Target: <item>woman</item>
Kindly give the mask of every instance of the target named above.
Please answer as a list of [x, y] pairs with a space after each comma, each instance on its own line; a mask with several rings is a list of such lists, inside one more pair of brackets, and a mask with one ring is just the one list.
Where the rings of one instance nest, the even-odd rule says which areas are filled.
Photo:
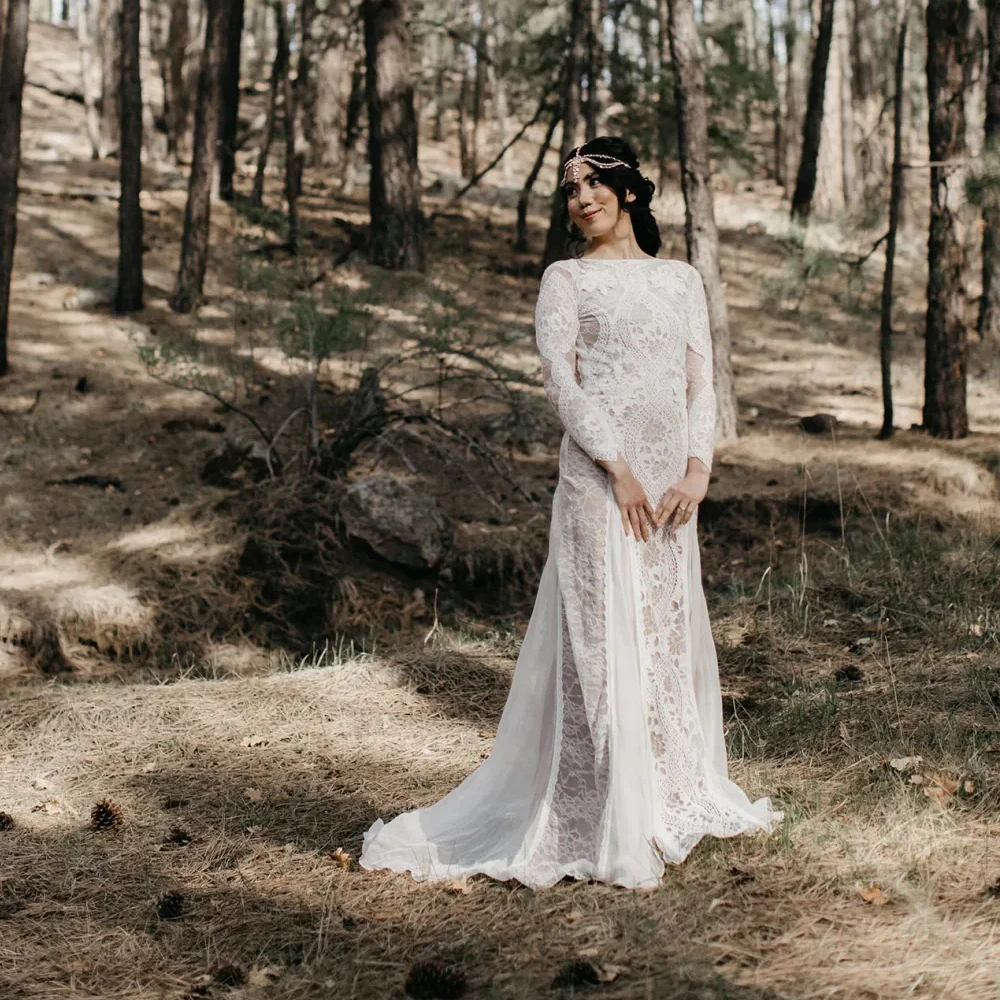
[[634, 151], [621, 139], [602, 137], [578, 148], [563, 167], [562, 186], [571, 223], [586, 241], [582, 256], [553, 264], [544, 272], [536, 308], [536, 331], [546, 392], [564, 425], [547, 560], [492, 754], [473, 774], [436, 804], [397, 816], [387, 826], [378, 819], [364, 837], [363, 867], [411, 871], [417, 879], [457, 878], [477, 873], [546, 888], [568, 875], [636, 888], [656, 886], [667, 862], [680, 863], [704, 834], [725, 837], [756, 829], [770, 830], [781, 817], [766, 798], [752, 803], [727, 776], [717, 663], [700, 576], [695, 510], [707, 491], [713, 451], [715, 406], [707, 309], [700, 274], [685, 262], [656, 258], [661, 240], [649, 207], [654, 185], [641, 175]]

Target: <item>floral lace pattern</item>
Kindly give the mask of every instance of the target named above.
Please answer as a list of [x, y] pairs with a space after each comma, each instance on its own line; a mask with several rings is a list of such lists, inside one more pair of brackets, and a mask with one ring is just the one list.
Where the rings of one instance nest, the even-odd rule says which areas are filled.
[[657, 884], [665, 861], [680, 862], [703, 835], [730, 836], [752, 829], [770, 829], [780, 817], [766, 798], [751, 802], [727, 774], [717, 662], [702, 589], [695, 519], [674, 533], [659, 528], [646, 543], [625, 536], [601, 460], [624, 456], [654, 506], [668, 487], [683, 475], [690, 455], [711, 467], [715, 418], [710, 332], [703, 285], [697, 270], [682, 261], [652, 259], [636, 261], [573, 260], [556, 263], [545, 270], [536, 307], [536, 332], [545, 389], [566, 430], [560, 449], [560, 475], [553, 502], [549, 555], [492, 754], [484, 764], [438, 803], [373, 825], [366, 835], [362, 865], [411, 871], [417, 878], [450, 878], [479, 872], [545, 887], [567, 874], [635, 887]]

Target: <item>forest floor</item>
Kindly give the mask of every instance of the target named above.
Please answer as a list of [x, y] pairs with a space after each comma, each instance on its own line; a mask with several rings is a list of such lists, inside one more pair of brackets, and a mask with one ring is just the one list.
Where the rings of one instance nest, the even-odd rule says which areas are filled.
[[[80, 105], [59, 95], [46, 72], [66, 37], [40, 28], [30, 56], [19, 233], [12, 301], [10, 374], [0, 387], [0, 808], [14, 823], [0, 834], [0, 995], [51, 998], [399, 998], [411, 963], [434, 958], [467, 976], [472, 996], [499, 1000], [580, 994], [635, 1000], [821, 1000], [994, 1000], [1000, 993], [1000, 502], [1000, 367], [991, 347], [973, 344], [969, 398], [974, 433], [961, 442], [937, 442], [909, 426], [920, 421], [924, 237], [909, 233], [897, 265], [896, 436], [879, 443], [878, 256], [848, 283], [841, 256], [864, 251], [877, 235], [817, 224], [803, 250], [770, 183], [721, 183], [717, 195], [742, 435], [721, 447], [700, 522], [706, 585], [719, 652], [733, 776], [752, 796], [771, 794], [786, 816], [773, 836], [705, 841], [651, 893], [566, 882], [544, 893], [479, 879], [443, 886], [357, 869], [362, 833], [374, 819], [440, 798], [489, 753], [540, 566], [559, 437], [551, 418], [491, 454], [455, 445], [479, 426], [460, 405], [445, 447], [423, 432], [365, 443], [354, 473], [386, 468], [432, 495], [466, 536], [506, 540], [517, 572], [502, 579], [497, 553], [481, 581], [468, 553], [470, 586], [395, 571], [338, 542], [326, 647], [277, 647], [251, 626], [246, 542], [283, 517], [292, 494], [263, 485], [209, 486], [199, 475], [220, 441], [240, 436], [244, 421], [206, 397], [149, 377], [136, 342], [204, 347], [216, 366], [237, 366], [242, 267], [292, 269], [316, 295], [354, 293], [374, 310], [373, 351], [383, 357], [409, 349], [428, 306], [487, 342], [502, 341], [504, 365], [525, 375], [519, 404], [544, 415], [530, 325], [544, 213], [531, 216], [532, 255], [513, 252], [511, 193], [493, 187], [454, 206], [431, 194], [430, 274], [384, 279], [353, 256], [337, 269], [328, 264], [366, 217], [363, 187], [347, 199], [310, 172], [302, 201], [307, 246], [298, 265], [270, 246], [282, 219], [215, 205], [208, 299], [197, 317], [176, 317], [165, 305], [176, 267], [185, 192], [181, 173], [147, 168], [146, 309], [124, 321], [106, 307], [116, 268], [115, 164], [89, 161]], [[297, 370], [266, 349], [253, 376], [252, 413], [274, 428], [278, 402], [295, 397]], [[667, 256], [683, 257], [682, 202], [674, 190], [658, 202]], [[331, 398], [356, 382], [362, 359], [354, 352], [325, 370]], [[91, 830], [91, 808], [107, 797], [119, 808], [117, 829]], [[820, 411], [837, 417], [836, 431], [810, 436], [797, 419]], [[447, 172], [445, 150], [427, 147], [425, 180]], [[570, 961], [586, 962], [605, 981], [587, 984], [585, 968], [552, 985]], [[104, 486], [55, 484], [81, 474]], [[806, 282], [803, 261], [828, 263]], [[267, 203], [281, 204], [276, 174]]]

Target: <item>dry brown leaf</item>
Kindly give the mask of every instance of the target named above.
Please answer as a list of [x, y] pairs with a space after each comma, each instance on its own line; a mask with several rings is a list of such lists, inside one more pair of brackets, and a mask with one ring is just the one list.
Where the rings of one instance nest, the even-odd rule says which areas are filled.
[[572, 924], [580, 921], [582, 918], [581, 912], [577, 910], [573, 910], [566, 914], [565, 917], [566, 922]]
[[974, 793], [976, 789], [976, 785], [974, 781], [968, 778], [963, 785], [963, 789], [966, 794], [970, 794]]
[[258, 735], [252, 735], [242, 739], [242, 746], [247, 747], [255, 747], [267, 744], [266, 738]]
[[247, 978], [247, 985], [251, 987], [262, 987], [269, 986], [281, 976], [281, 970], [278, 966], [255, 966], [248, 971]]
[[923, 785], [925, 781], [925, 776], [920, 773], [911, 775], [909, 779], [909, 783], [915, 785]]
[[351, 855], [340, 847], [328, 853], [328, 857], [339, 865], [342, 869], [347, 870], [350, 868], [352, 861]]
[[913, 769], [923, 761], [922, 757], [918, 755], [916, 756], [908, 756], [890, 759], [889, 766], [898, 771], [903, 772]]
[[473, 887], [465, 876], [448, 882], [445, 887], [448, 891], [464, 895], [470, 895], [473, 891]]
[[588, 947], [577, 950], [578, 957], [585, 958], [596, 958], [599, 954], [599, 949], [595, 947]]
[[478, 731], [476, 735], [481, 738], [489, 738], [491, 739], [495, 737], [495, 733], [488, 732], [484, 731]]
[[877, 906], [887, 905], [890, 901], [889, 897], [885, 894], [881, 888], [874, 884], [867, 889], [860, 890], [860, 896], [866, 903]]
[[62, 813], [63, 810], [61, 802], [58, 798], [51, 798], [35, 804], [31, 811], [34, 813], [43, 812], [50, 815], [56, 815]]
[[259, 789], [253, 788], [245, 788], [243, 791], [243, 797], [250, 802], [257, 803], [262, 802], [263, 794]]
[[597, 970], [598, 978], [601, 983], [609, 983], [613, 982], [621, 975], [627, 972], [627, 967], [608, 963], [603, 965], [599, 966]]

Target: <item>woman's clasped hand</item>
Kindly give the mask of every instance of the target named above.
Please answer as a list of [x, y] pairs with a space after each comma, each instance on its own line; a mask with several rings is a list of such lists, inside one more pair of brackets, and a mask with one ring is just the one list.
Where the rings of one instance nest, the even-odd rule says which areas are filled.
[[698, 505], [706, 496], [709, 483], [709, 475], [707, 471], [692, 470], [666, 490], [654, 510], [643, 488], [625, 461], [619, 458], [605, 466], [608, 471], [615, 501], [621, 515], [623, 529], [626, 535], [645, 541], [649, 540], [650, 532], [665, 525], [671, 530], [681, 527], [690, 521]]

